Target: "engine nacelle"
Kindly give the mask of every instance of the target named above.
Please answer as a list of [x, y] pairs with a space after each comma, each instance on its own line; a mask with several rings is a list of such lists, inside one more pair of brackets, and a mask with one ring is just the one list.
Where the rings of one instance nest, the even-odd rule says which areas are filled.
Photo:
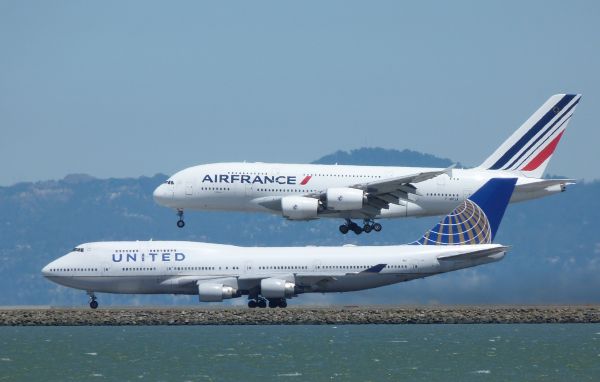
[[203, 302], [220, 302], [224, 299], [229, 299], [235, 296], [237, 292], [233, 287], [222, 284], [210, 283], [203, 283], [198, 286], [199, 300]]
[[329, 188], [326, 193], [327, 207], [330, 209], [342, 211], [360, 209], [363, 207], [364, 191], [359, 189], [349, 188]]
[[295, 284], [282, 279], [269, 278], [261, 280], [260, 289], [261, 287], [261, 295], [266, 298], [292, 298], [295, 294]]
[[292, 220], [305, 220], [317, 218], [319, 203], [317, 199], [299, 196], [286, 196], [281, 199], [282, 215]]

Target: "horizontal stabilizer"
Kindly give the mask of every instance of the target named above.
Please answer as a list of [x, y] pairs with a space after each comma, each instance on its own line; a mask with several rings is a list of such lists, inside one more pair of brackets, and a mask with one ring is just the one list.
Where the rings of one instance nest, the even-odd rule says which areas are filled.
[[524, 184], [515, 186], [515, 189], [520, 192], [531, 192], [540, 191], [553, 186], [559, 186], [563, 187], [567, 185], [575, 184], [577, 180], [571, 179], [549, 179], [547, 180], [542, 180]]
[[501, 253], [506, 251], [511, 247], [505, 246], [500, 246], [498, 247], [481, 250], [465, 252], [457, 254], [448, 254], [437, 256], [438, 260], [466, 260], [478, 258], [485, 257]]

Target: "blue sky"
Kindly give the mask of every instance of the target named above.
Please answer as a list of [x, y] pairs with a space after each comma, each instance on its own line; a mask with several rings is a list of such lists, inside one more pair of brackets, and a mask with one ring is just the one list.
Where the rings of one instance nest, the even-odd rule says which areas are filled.
[[234, 160], [293, 162], [308, 162], [336, 150], [372, 146], [418, 150], [477, 166], [552, 93], [583, 92], [583, 99], [548, 169], [550, 173], [589, 179], [600, 178], [599, 131], [594, 113], [600, 100], [600, 3], [595, 1], [399, 2], [306, 1], [300, 2], [1, 1], [0, 13], [0, 186], [23, 181], [60, 178], [70, 173], [86, 173], [100, 177], [121, 177], [170, 173], [192, 164]]

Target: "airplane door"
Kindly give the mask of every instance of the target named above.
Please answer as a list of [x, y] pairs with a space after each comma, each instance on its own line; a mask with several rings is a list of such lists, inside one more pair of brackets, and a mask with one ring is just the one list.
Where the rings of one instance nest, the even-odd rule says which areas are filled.
[[440, 174], [442, 175], [439, 175], [435, 178], [437, 182], [437, 185], [442, 187], [445, 186], [446, 182], [446, 178], [449, 177], [445, 174]]
[[193, 194], [193, 184], [191, 182], [187, 182], [185, 185], [185, 195], [188, 196], [192, 196]]
[[253, 184], [251, 183], [249, 183], [245, 185], [245, 195], [248, 196], [252, 196], [253, 190]]
[[248, 261], [244, 262], [244, 273], [252, 273], [252, 263], [251, 261]]
[[312, 265], [313, 267], [313, 271], [322, 271], [322, 261], [318, 260], [314, 260]]
[[463, 200], [466, 200], [468, 198], [473, 194], [473, 190], [469, 189], [464, 189], [463, 192], [463, 196], [462, 194]]

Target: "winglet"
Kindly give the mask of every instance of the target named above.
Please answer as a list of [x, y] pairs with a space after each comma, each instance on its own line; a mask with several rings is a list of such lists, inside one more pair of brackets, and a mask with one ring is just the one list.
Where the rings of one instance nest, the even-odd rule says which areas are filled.
[[449, 166], [445, 169], [444, 168], [444, 173], [449, 176], [453, 175], [452, 174], [452, 170], [456, 167], [456, 163], [453, 163], [453, 164]]
[[493, 241], [507, 206], [514, 190], [517, 178], [492, 178], [470, 197], [457, 207], [439, 223], [427, 232], [418, 240], [410, 244], [421, 245], [451, 245], [474, 244], [488, 244]]

